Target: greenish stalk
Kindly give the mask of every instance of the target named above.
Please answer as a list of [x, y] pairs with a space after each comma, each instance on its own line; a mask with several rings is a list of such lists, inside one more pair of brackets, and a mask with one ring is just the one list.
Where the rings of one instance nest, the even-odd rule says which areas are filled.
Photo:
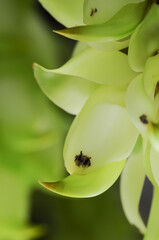
[[159, 193], [158, 189], [154, 188], [153, 198], [152, 203], [150, 214], [148, 222], [147, 230], [145, 235], [144, 240], [158, 240], [159, 238]]

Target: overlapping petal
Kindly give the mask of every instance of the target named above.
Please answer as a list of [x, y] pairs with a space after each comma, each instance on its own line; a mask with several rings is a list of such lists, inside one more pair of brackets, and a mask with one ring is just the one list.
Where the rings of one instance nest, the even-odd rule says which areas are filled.
[[90, 47], [95, 48], [102, 51], [114, 51], [123, 49], [128, 47], [129, 43], [129, 37], [128, 39], [120, 40], [120, 41], [104, 42], [88, 42], [88, 44]]
[[99, 85], [90, 81], [83, 79], [79, 77], [56, 73], [56, 71], [52, 70], [48, 70], [36, 64], [34, 64], [34, 71], [35, 77], [43, 92], [47, 95], [49, 99], [55, 103], [57, 105], [66, 111], [72, 114], [78, 114], [83, 106], [88, 97], [92, 94]]
[[149, 141], [147, 140], [149, 139], [145, 139], [143, 140], [144, 144], [144, 162], [145, 170], [146, 174], [151, 182], [155, 188], [159, 188], [158, 187], [156, 180], [155, 180], [151, 165], [151, 159], [150, 157], [151, 153], [150, 155], [151, 151], [151, 145]]
[[73, 57], [66, 63], [61, 67], [57, 69], [52, 70], [48, 70], [34, 63], [34, 74], [37, 81], [43, 91], [53, 102], [66, 111], [72, 114], [78, 114], [82, 108], [84, 104], [88, 98], [101, 84], [122, 85], [126, 85], [136, 76], [135, 72], [131, 70], [128, 64], [128, 57], [124, 53], [116, 51], [110, 52], [103, 52], [82, 45], [77, 46], [74, 53]]
[[125, 108], [124, 109], [124, 104], [125, 92], [120, 89], [111, 87], [103, 86], [94, 93], [88, 100], [82, 109], [80, 113], [75, 119], [68, 133], [65, 144], [64, 149], [64, 155], [65, 165], [69, 173], [74, 174], [86, 174], [95, 170], [111, 162], [120, 161], [126, 158], [131, 152], [137, 140], [138, 132], [131, 122], [131, 121]]
[[140, 232], [145, 233], [146, 228], [144, 223], [140, 215], [139, 210], [140, 196], [141, 198], [142, 189], [144, 184], [145, 176], [143, 156], [142, 152], [140, 147], [140, 152], [136, 153], [132, 153], [132, 154], [128, 159], [125, 166], [121, 176], [120, 189], [121, 199], [123, 208], [126, 216], [130, 223], [136, 226], [140, 231]]
[[130, 4], [124, 7], [114, 16], [107, 22], [106, 23], [87, 26], [82, 26], [70, 28], [62, 30], [56, 32], [69, 38], [81, 41], [92, 42], [102, 42], [119, 40], [129, 36], [135, 29], [142, 20], [145, 12], [146, 2], [143, 2], [135, 4]]
[[47, 11], [55, 18], [60, 22], [67, 27], [70, 27], [79, 25], [83, 25], [83, 6], [84, 0], [39, 0], [40, 2]]
[[158, 205], [159, 199], [159, 190], [154, 188], [153, 195], [152, 203], [151, 205], [151, 209], [148, 222], [147, 230], [144, 237], [144, 240], [150, 240], [148, 239], [158, 240], [159, 236], [158, 220], [159, 204]]
[[132, 35], [129, 47], [129, 61], [130, 65], [135, 71], [140, 72], [144, 70], [144, 67], [147, 59], [151, 56], [155, 54], [159, 49], [159, 7], [157, 4], [153, 4], [142, 23], [138, 27]]
[[117, 12], [125, 6], [129, 4], [141, 3], [145, 0], [122, 0], [118, 1], [114, 0], [97, 0], [99, 1], [93, 0], [85, 0], [84, 3], [84, 23], [87, 24], [100, 24], [105, 22], [112, 18]]
[[[158, 125], [159, 121], [159, 94], [157, 93], [156, 97], [155, 95], [154, 104], [154, 112], [155, 120]], [[157, 89], [156, 93], [158, 91]]]
[[159, 151], [158, 151], [152, 147], [151, 146], [150, 155], [150, 160], [152, 171], [154, 177], [156, 182], [158, 185], [159, 187]]
[[144, 88], [142, 78], [142, 74], [140, 74], [131, 82], [127, 90], [126, 97], [126, 101], [127, 109], [131, 117], [132, 121], [139, 131], [140, 133], [144, 135], [146, 133], [149, 121], [153, 121], [154, 119], [154, 108], [152, 99], [149, 96], [146, 92]]
[[152, 95], [153, 99], [155, 94], [155, 89], [157, 84], [159, 81], [159, 54], [156, 54], [158, 55], [148, 58], [148, 59], [145, 65], [143, 77], [144, 85], [145, 89], [149, 95]]
[[155, 150], [159, 152], [159, 124], [151, 124], [149, 127], [149, 137], [151, 144], [154, 148]]
[[82, 78], [101, 84], [122, 85], [127, 84], [136, 76], [136, 72], [132, 71], [128, 64], [128, 59], [127, 55], [123, 53], [118, 51], [108, 52], [104, 52], [96, 50], [96, 49], [89, 48], [84, 50], [72, 58], [60, 68], [53, 70], [54, 74], [55, 73], [74, 76]]
[[123, 161], [111, 163], [95, 171], [85, 175], [79, 176], [81, 175], [76, 175], [74, 174], [70, 175], [62, 180], [57, 182], [47, 182], [41, 183], [43, 186], [52, 191], [61, 195], [72, 197], [81, 198], [88, 197], [92, 197], [100, 194], [107, 190], [110, 186], [111, 187], [119, 176], [124, 166], [125, 162], [125, 160], [123, 160]]

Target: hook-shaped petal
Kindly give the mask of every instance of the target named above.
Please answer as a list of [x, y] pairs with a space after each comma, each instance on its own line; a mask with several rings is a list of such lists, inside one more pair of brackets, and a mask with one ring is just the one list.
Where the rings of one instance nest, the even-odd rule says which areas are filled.
[[136, 72], [132, 71], [128, 64], [128, 59], [127, 55], [119, 51], [107, 52], [100, 51], [92, 48], [89, 48], [84, 50], [75, 56], [73, 57], [61, 67], [52, 71], [55, 73], [57, 73], [66, 75], [70, 75], [86, 79], [100, 84], [121, 85], [127, 84], [136, 76]]
[[64, 149], [64, 154], [65, 166], [69, 173], [74, 174], [86, 174], [95, 170], [111, 162], [120, 161], [128, 157], [132, 150], [136, 142], [138, 136], [138, 132], [131, 122], [128, 114], [124, 107], [124, 100], [125, 92], [119, 89], [111, 87], [103, 86], [96, 91], [88, 100], [82, 109], [80, 113], [75, 119], [68, 133], [65, 144]]
[[52, 70], [48, 70], [36, 64], [34, 64], [34, 73], [35, 77], [43, 92], [47, 95], [49, 99], [55, 103], [57, 105], [66, 111], [72, 114], [78, 114], [83, 106], [88, 97], [96, 90], [99, 85], [90, 81], [87, 80], [79, 77], [56, 73], [56, 71]]
[[70, 175], [62, 180], [57, 182], [40, 182], [41, 185], [54, 192], [64, 196], [80, 198], [88, 197], [92, 197], [98, 195], [102, 193], [112, 186], [119, 176], [124, 166], [125, 162], [125, 160], [123, 160], [123, 161], [111, 163], [95, 171], [88, 174], [82, 176], [73, 174], [74, 175]]
[[56, 32], [69, 38], [76, 40], [90, 42], [99, 42], [112, 41], [122, 39], [129, 36], [134, 30], [142, 20], [144, 15], [145, 9], [145, 2], [141, 2], [143, 3], [136, 4], [132, 4], [128, 5], [123, 8], [111, 19], [107, 22], [102, 24], [82, 26], [64, 29], [63, 30], [55, 31]]

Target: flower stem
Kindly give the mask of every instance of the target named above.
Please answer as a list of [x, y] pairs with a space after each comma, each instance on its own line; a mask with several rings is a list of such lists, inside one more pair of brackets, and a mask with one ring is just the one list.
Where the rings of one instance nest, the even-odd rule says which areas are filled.
[[159, 190], [155, 188], [154, 188], [152, 204], [149, 218], [148, 223], [147, 230], [145, 235], [144, 240], [159, 240]]

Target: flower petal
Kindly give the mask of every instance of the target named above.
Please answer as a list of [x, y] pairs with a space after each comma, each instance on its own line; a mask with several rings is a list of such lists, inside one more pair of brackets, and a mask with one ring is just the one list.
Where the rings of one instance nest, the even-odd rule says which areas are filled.
[[[144, 89], [142, 79], [142, 74], [140, 74], [131, 82], [127, 90], [126, 97], [126, 101], [127, 109], [131, 117], [132, 121], [137, 128], [140, 132], [141, 134], [145, 134], [148, 126], [148, 121], [146, 124], [146, 120], [149, 121], [153, 120], [153, 103]], [[144, 118], [145, 116], [145, 120], [144, 122]]]
[[156, 182], [159, 187], [159, 151], [158, 151], [152, 147], [151, 146], [150, 155], [150, 162], [153, 175]]
[[47, 11], [55, 18], [61, 23], [67, 27], [70, 27], [79, 25], [83, 25], [83, 4], [84, 0], [39, 0], [40, 2]]
[[122, 39], [130, 35], [141, 21], [142, 21], [145, 10], [145, 1], [144, 3], [128, 5], [126, 6], [117, 13], [112, 19], [105, 23], [98, 25], [76, 27], [65, 29], [58, 31], [54, 31], [69, 38], [81, 41], [92, 42], [101, 42], [117, 40]]
[[154, 103], [154, 111], [155, 123], [159, 123], [159, 93], [155, 96]]
[[159, 125], [152, 124], [149, 128], [150, 128], [149, 131], [149, 135], [151, 144], [155, 150], [159, 152]]
[[61, 67], [59, 68], [54, 70], [54, 73], [76, 76], [92, 81], [98, 83], [103, 84], [120, 85], [129, 83], [136, 75], [136, 73], [132, 71], [128, 64], [128, 60], [127, 55], [121, 52], [116, 51], [112, 52], [104, 52], [96, 50], [97, 49], [88, 48], [72, 58], [65, 64]]
[[156, 189], [156, 187], [158, 188], [157, 182], [156, 181], [154, 177], [153, 170], [152, 172], [151, 160], [154, 161], [151, 158], [151, 145], [147, 139], [143, 139], [144, 145], [144, 162], [145, 170], [146, 174], [151, 182]]
[[128, 47], [129, 43], [129, 39], [121, 41], [119, 41], [105, 42], [99, 43], [101, 42], [90, 42], [87, 44], [93, 48], [95, 48], [102, 51], [111, 51], [120, 50]]
[[129, 4], [139, 3], [145, 1], [143, 0], [122, 0], [118, 1], [114, 0], [97, 0], [99, 1], [91, 0], [85, 0], [84, 3], [84, 23], [87, 24], [100, 24], [105, 22], [112, 18], [115, 14], [125, 6]]
[[76, 56], [77, 55], [84, 50], [90, 47], [88, 45], [86, 42], [80, 42], [78, 41], [75, 46], [73, 50], [72, 57]]
[[129, 52], [129, 62], [132, 69], [138, 72], [144, 71], [144, 67], [147, 59], [151, 56], [158, 50], [159, 50], [159, 6], [155, 4], [154, 3], [145, 18], [143, 22], [139, 26], [133, 34], [130, 41]]
[[[108, 87], [104, 86], [97, 90], [88, 100], [82, 109], [80, 113], [75, 119], [68, 133], [65, 144], [64, 149], [64, 157], [66, 168], [70, 174], [85, 174], [89, 172], [93, 171], [109, 163], [115, 161], [120, 161], [126, 158], [131, 152], [136, 142], [137, 137], [138, 133], [136, 129], [131, 122], [128, 115], [126, 110], [123, 106], [124, 102], [124, 92], [116, 88]], [[80, 161], [81, 158], [88, 159], [83, 165]]]
[[100, 194], [107, 190], [108, 188], [112, 186], [119, 176], [124, 166], [125, 162], [125, 160], [123, 160], [123, 161], [111, 163], [97, 170], [86, 175], [81, 176], [77, 175], [70, 175], [62, 180], [58, 182], [47, 182], [41, 183], [43, 186], [52, 191], [61, 195], [72, 197], [81, 198], [88, 197], [92, 197]]
[[126, 216], [130, 223], [134, 225], [143, 233], [144, 233], [146, 229], [143, 221], [140, 215], [139, 211], [139, 207], [140, 199], [145, 178], [145, 173], [143, 163], [143, 157], [142, 153], [137, 153], [139, 154], [132, 154], [128, 159], [125, 166], [121, 176], [120, 189], [121, 199], [123, 208]]
[[151, 57], [147, 60], [144, 70], [143, 78], [144, 82], [144, 85], [145, 89], [150, 96], [152, 94], [154, 97], [154, 94], [157, 82], [159, 82], [159, 53], [158, 55]]
[[55, 103], [57, 105], [66, 111], [72, 114], [78, 114], [83, 106], [88, 97], [96, 90], [99, 85], [90, 81], [77, 77], [64, 75], [54, 72], [54, 70], [48, 70], [36, 64], [34, 64], [34, 71], [35, 77], [43, 92], [47, 95], [49, 99]]
[[158, 228], [159, 216], [158, 214], [159, 210], [159, 192], [158, 187], [156, 190], [154, 187], [153, 192], [153, 196], [151, 206], [148, 222], [147, 229], [146, 233], [144, 237], [144, 240], [150, 240], [148, 239], [158, 240], [159, 238], [159, 226]]

